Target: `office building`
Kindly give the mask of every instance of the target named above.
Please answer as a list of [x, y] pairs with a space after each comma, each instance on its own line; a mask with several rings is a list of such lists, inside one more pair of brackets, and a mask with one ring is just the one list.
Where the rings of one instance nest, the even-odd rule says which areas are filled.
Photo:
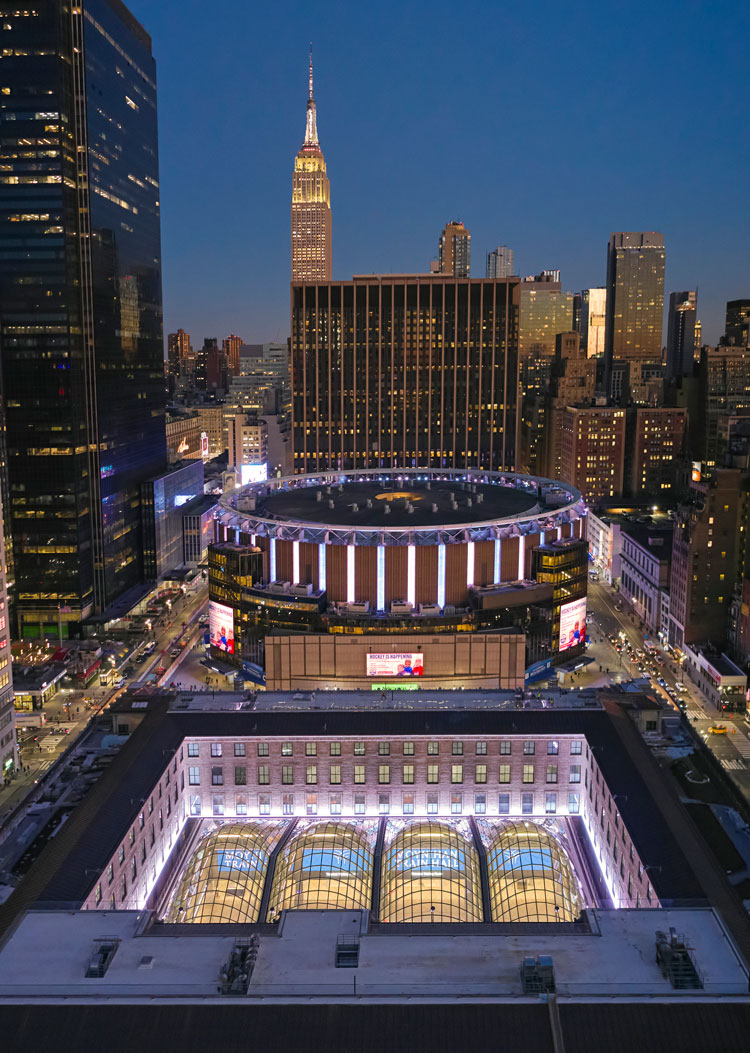
[[[608, 245], [607, 264], [605, 348], [605, 371], [607, 390], [611, 392], [610, 379], [616, 361], [661, 363], [665, 256], [663, 235], [655, 232], [622, 232], [612, 234]], [[627, 400], [627, 393], [623, 393], [621, 401]]]
[[206, 457], [210, 459], [219, 456], [227, 450], [227, 443], [224, 414], [225, 406], [223, 402], [215, 403], [199, 404], [191, 407], [198, 415], [202, 441], [205, 434], [208, 447]]
[[471, 248], [471, 235], [461, 221], [452, 221], [446, 225], [439, 238], [438, 274], [451, 275], [457, 278], [468, 278], [470, 274]]
[[584, 289], [580, 295], [580, 321], [581, 345], [586, 351], [588, 358], [603, 358], [605, 348], [606, 308], [607, 291], [606, 287]]
[[627, 412], [627, 430], [626, 447], [628, 451], [628, 460], [626, 478], [626, 491], [633, 497], [653, 497], [657, 502], [666, 494], [672, 493], [677, 488], [680, 463], [687, 427], [687, 415], [684, 409], [662, 407], [650, 408], [632, 407]]
[[266, 420], [251, 413], [236, 415], [228, 420], [228, 467], [238, 470], [239, 477], [243, 482], [256, 482], [266, 478], [268, 471], [268, 426]]
[[746, 298], [727, 302], [726, 310], [725, 333], [721, 344], [743, 347], [750, 346], [750, 299]]
[[82, 1047], [158, 1050], [204, 1042], [227, 1049], [245, 1023], [264, 1048], [309, 1049], [311, 1035], [325, 1035], [328, 1047], [371, 1053], [396, 1033], [399, 1047], [443, 1053], [469, 1043], [482, 1053], [495, 1047], [498, 1032], [539, 1053], [598, 1053], [605, 1035], [608, 1053], [657, 1053], [667, 1041], [686, 1049], [744, 1053], [750, 1021], [747, 920], [691, 819], [679, 807], [662, 771], [613, 693], [558, 696], [552, 713], [534, 698], [519, 712], [514, 693], [445, 693], [414, 711], [399, 710], [389, 698], [373, 713], [370, 693], [318, 693], [313, 703], [291, 693], [261, 693], [249, 708], [242, 694], [180, 695], [179, 699], [126, 697], [113, 709], [113, 727], [132, 737], [86, 799], [87, 823], [70, 818], [31, 868], [23, 886], [1, 907], [0, 992], [6, 1038], [11, 1049], [49, 1047], [72, 1027]]
[[642, 622], [648, 636], [658, 636], [661, 627], [662, 592], [669, 590], [673, 524], [653, 525], [627, 522], [622, 531], [620, 593]]
[[744, 474], [738, 469], [704, 469], [699, 466], [692, 473], [688, 498], [676, 508], [670, 586], [670, 644], [683, 649], [688, 645], [711, 644], [720, 648], [728, 636], [728, 615], [733, 592], [740, 578], [745, 554], [741, 544], [740, 530], [743, 505]]
[[143, 545], [144, 575], [149, 582], [163, 579], [168, 573], [181, 565], [183, 561], [183, 516], [186, 508], [197, 499], [202, 498], [204, 493], [204, 473], [202, 460], [191, 460], [174, 466], [157, 476], [141, 484], [141, 509], [143, 520]]
[[486, 277], [490, 279], [511, 277], [515, 274], [514, 265], [514, 250], [506, 246], [499, 246], [487, 254]]
[[214, 529], [213, 520], [217, 504], [216, 499], [213, 495], [207, 494], [196, 498], [182, 507], [182, 514], [183, 563], [188, 567], [195, 567], [206, 562], [208, 553], [208, 549], [213, 539]]
[[178, 406], [170, 406], [166, 419], [167, 460], [169, 464], [174, 464], [188, 460], [202, 460], [202, 432], [200, 418], [196, 411]]
[[[512, 686], [526, 667], [546, 658], [549, 665], [582, 652], [581, 626], [586, 618], [587, 556], [580, 494], [562, 484], [497, 473], [399, 468], [336, 476], [336, 485], [324, 486], [319, 476], [294, 476], [226, 495], [217, 522], [217, 541], [209, 557], [209, 598], [222, 606], [225, 628], [234, 627], [233, 662], [249, 661], [266, 670], [268, 686], [359, 688], [405, 675], [403, 660], [418, 654], [419, 683], [433, 688], [449, 682], [480, 687]], [[215, 658], [227, 649], [216, 643]]]
[[698, 367], [698, 381], [695, 402], [695, 412], [691, 414], [691, 432], [696, 429], [695, 442], [698, 448], [697, 456], [711, 464], [718, 464], [721, 452], [720, 422], [723, 417], [734, 415], [750, 408], [750, 347], [739, 345], [721, 345], [717, 347], [703, 347]]
[[327, 175], [325, 162], [318, 138], [316, 107], [313, 91], [313, 74], [312, 49], [310, 49], [309, 72], [309, 91], [307, 105], [306, 128], [304, 142], [295, 159], [293, 178], [291, 213], [291, 270], [292, 282], [330, 281], [332, 274], [332, 230], [329, 180]]
[[15, 601], [20, 633], [38, 633], [41, 623], [56, 632], [60, 606], [65, 629], [106, 606], [141, 578], [139, 484], [166, 464], [164, 425], [165, 388], [161, 298], [159, 188], [155, 69], [149, 36], [120, 0], [85, 0], [71, 7], [52, 0], [38, 8], [22, 7], [4, 15], [3, 96], [4, 137], [0, 146], [3, 194], [0, 222], [5, 249], [0, 265], [3, 391], [6, 413], [10, 516], [15, 564]]
[[178, 329], [176, 333], [170, 333], [167, 338], [168, 346], [168, 367], [171, 374], [177, 376], [185, 374], [188, 370], [188, 365], [192, 351], [190, 335], [182, 329]]
[[8, 607], [6, 566], [2, 511], [0, 508], [0, 777], [7, 778], [15, 771], [18, 762], [16, 734], [14, 719], [14, 694], [12, 673], [11, 630]]
[[622, 531], [625, 524], [619, 515], [609, 513], [607, 509], [595, 510], [589, 509], [586, 519], [586, 535], [589, 547], [589, 553], [595, 570], [609, 585], [617, 585], [621, 572], [622, 548]]
[[697, 290], [692, 291], [674, 292], [670, 294], [668, 314], [668, 327], [666, 353], [666, 377], [670, 380], [680, 376], [692, 375], [694, 362], [697, 319]]
[[[559, 333], [556, 338], [556, 349], [547, 390], [530, 400], [528, 414], [524, 406], [523, 425], [536, 418], [538, 433], [538, 462], [541, 470], [537, 473], [552, 478], [562, 478], [561, 448], [562, 426], [561, 416], [568, 406], [586, 407], [592, 405], [595, 397], [596, 375], [596, 363], [590, 360], [581, 345], [579, 332]], [[534, 441], [528, 440], [529, 450], [533, 450]]]
[[622, 494], [623, 486], [625, 439], [625, 410], [602, 406], [584, 407], [567, 406], [560, 414], [559, 458], [560, 480], [573, 486], [581, 492], [588, 503], [596, 503]]
[[517, 308], [514, 301], [517, 280], [457, 280], [438, 275], [362, 275], [348, 282], [292, 286], [292, 423], [294, 472], [314, 472], [338, 469], [392, 467], [472, 467], [512, 470], [516, 463], [518, 367], [517, 362]]
[[232, 334], [222, 341], [222, 350], [225, 357], [227, 373], [232, 376], [237, 376], [241, 373], [240, 356], [243, 342], [241, 337]]

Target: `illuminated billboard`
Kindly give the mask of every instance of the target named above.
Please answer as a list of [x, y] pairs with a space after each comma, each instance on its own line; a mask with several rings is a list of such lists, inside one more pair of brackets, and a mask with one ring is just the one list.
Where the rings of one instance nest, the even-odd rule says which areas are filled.
[[563, 651], [584, 643], [586, 638], [586, 597], [562, 605], [560, 612], [560, 629], [559, 650]]
[[266, 481], [268, 477], [268, 471], [267, 464], [244, 464], [240, 466], [241, 485], [246, 485]]
[[418, 677], [424, 675], [423, 662], [423, 653], [395, 653], [381, 654], [371, 653], [366, 656], [367, 660], [367, 676], [372, 677]]
[[209, 624], [210, 644], [224, 651], [228, 654], [234, 654], [234, 642], [233, 613], [232, 609], [224, 605], [210, 600], [209, 605]]

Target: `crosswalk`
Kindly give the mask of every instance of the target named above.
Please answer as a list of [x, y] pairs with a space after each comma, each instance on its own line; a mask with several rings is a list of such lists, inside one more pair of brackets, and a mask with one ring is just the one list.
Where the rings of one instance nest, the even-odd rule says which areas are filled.
[[743, 734], [739, 733], [732, 736], [731, 741], [743, 758], [750, 758], [750, 740]]
[[745, 759], [737, 758], [729, 760], [721, 757], [721, 764], [724, 769], [728, 771], [744, 771], [746, 767]]

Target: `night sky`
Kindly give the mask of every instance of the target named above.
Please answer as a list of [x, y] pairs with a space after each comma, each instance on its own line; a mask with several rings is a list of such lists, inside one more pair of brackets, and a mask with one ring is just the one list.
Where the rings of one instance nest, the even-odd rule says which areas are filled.
[[389, 2], [270, 3], [235, 0], [127, 0], [152, 37], [158, 72], [165, 335], [182, 325], [197, 343], [235, 331], [247, 341], [285, 340], [288, 334], [289, 222], [292, 164], [304, 134], [308, 41], [313, 40], [319, 133], [332, 187], [334, 277], [345, 279], [358, 272], [426, 271], [445, 221], [461, 218], [472, 233], [472, 275], [483, 277], [486, 251], [501, 243], [514, 247], [518, 274], [560, 267], [564, 289], [604, 284], [607, 240], [612, 230], [660, 230], [666, 235], [667, 269], [665, 292], [698, 286], [704, 342], [715, 342], [722, 332], [725, 300], [750, 295], [746, 42], [750, 33], [750, 6], [741, 0], [599, 2]]

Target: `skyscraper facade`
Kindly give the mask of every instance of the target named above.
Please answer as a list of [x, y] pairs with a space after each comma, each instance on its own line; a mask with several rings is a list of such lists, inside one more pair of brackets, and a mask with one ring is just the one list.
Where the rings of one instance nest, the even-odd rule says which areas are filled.
[[452, 275], [458, 278], [467, 278], [470, 274], [471, 252], [471, 235], [461, 221], [452, 221], [446, 225], [440, 236], [439, 245], [438, 270], [441, 274]]
[[491, 279], [512, 277], [514, 273], [514, 250], [506, 246], [499, 246], [487, 254], [486, 277]]
[[242, 338], [234, 334], [230, 334], [230, 336], [224, 339], [222, 343], [222, 348], [226, 358], [228, 373], [232, 376], [239, 376], [241, 371], [240, 362], [240, 350], [243, 345]]
[[750, 299], [741, 299], [727, 302], [726, 311], [725, 333], [722, 343], [727, 345], [750, 346]]
[[693, 371], [696, 328], [697, 302], [697, 290], [670, 293], [666, 355], [666, 377], [671, 380], [683, 376], [691, 375]]
[[292, 402], [293, 464], [295, 472], [384, 467], [478, 467], [508, 470], [515, 469], [518, 389], [516, 280], [457, 280], [440, 276], [357, 276], [345, 283], [292, 285]]
[[291, 236], [292, 282], [317, 281], [330, 281], [332, 273], [332, 230], [329, 181], [317, 131], [316, 108], [313, 91], [313, 66], [311, 49], [309, 68], [309, 92], [307, 104], [306, 131], [303, 145], [296, 156], [294, 167], [291, 212]]
[[52, 0], [33, 9], [18, 8], [4, 18], [2, 182], [0, 289], [3, 391], [6, 406], [10, 517], [15, 563], [16, 600], [21, 632], [36, 633], [46, 622], [56, 633], [58, 617], [74, 623], [103, 608], [141, 577], [139, 485], [165, 465], [165, 392], [162, 329], [158, 155], [155, 70], [150, 37], [119, 0], [84, 0], [75, 6]]
[[605, 365], [607, 381], [611, 378], [613, 361], [661, 362], [665, 256], [663, 234], [655, 232], [620, 232], [611, 234], [607, 258], [607, 287], [605, 341]]
[[580, 330], [581, 334], [581, 345], [586, 351], [588, 358], [603, 357], [605, 348], [605, 335], [607, 290], [603, 287], [584, 289], [581, 294]]

